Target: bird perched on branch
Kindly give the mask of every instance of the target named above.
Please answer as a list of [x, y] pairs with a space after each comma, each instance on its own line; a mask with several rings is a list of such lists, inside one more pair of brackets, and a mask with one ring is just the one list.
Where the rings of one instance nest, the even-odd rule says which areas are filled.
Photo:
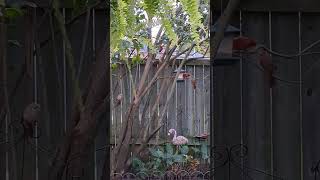
[[274, 66], [272, 62], [271, 56], [264, 50], [263, 49], [259, 55], [259, 62], [263, 69], [264, 69], [264, 73], [267, 81], [270, 88], [272, 88], [274, 84], [274, 79], [273, 74], [274, 70]]
[[23, 126], [25, 132], [24, 133], [24, 137], [29, 139], [30, 141], [30, 138], [34, 137], [34, 129], [36, 125], [39, 120], [40, 116], [40, 105], [36, 103], [32, 103], [27, 106], [26, 107], [23, 113], [22, 119], [21, 122]]

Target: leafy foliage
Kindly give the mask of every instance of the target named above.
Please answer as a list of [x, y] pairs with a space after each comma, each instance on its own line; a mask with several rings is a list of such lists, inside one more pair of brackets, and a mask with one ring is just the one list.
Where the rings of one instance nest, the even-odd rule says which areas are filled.
[[199, 11], [199, 0], [180, 0], [181, 3], [183, 8], [187, 13], [189, 17], [189, 20], [191, 28], [191, 36], [195, 41], [198, 44], [200, 40], [199, 32], [198, 30], [199, 28], [202, 29], [204, 28], [201, 20], [203, 18], [200, 12]]
[[16, 7], [7, 7], [9, 8], [5, 8], [4, 11], [4, 17], [7, 19], [12, 20], [16, 18], [20, 17], [24, 15], [24, 13], [20, 8]]
[[[138, 54], [144, 45], [147, 47], [149, 53], [155, 54], [162, 43], [162, 47], [171, 40], [171, 46], [177, 45], [179, 41], [192, 43], [190, 42], [193, 41], [199, 42], [200, 37], [199, 33], [199, 29], [203, 28], [203, 17], [200, 12], [202, 6], [198, 5], [199, 1], [195, 0], [188, 2], [187, 0], [182, 3], [178, 3], [174, 0], [111, 0], [111, 50], [112, 62], [120, 61], [128, 58], [130, 54], [134, 51], [131, 64], [142, 63], [141, 57]], [[151, 29], [160, 26], [163, 28], [163, 32], [159, 32], [160, 37], [158, 42], [155, 42], [155, 37], [151, 38]]]
[[[171, 144], [167, 143], [164, 147], [158, 146], [157, 146], [153, 148], [149, 148], [149, 150], [151, 157], [149, 161], [148, 162], [144, 162], [136, 157], [132, 159], [132, 166], [135, 172], [151, 173], [156, 172], [163, 172], [171, 168], [173, 168], [182, 163], [193, 165], [197, 160], [197, 162], [201, 159], [205, 160], [208, 159], [208, 149], [207, 144], [203, 143], [200, 148], [200, 149], [196, 147], [190, 147], [186, 145], [179, 147], [181, 148], [176, 148], [176, 150], [174, 150], [174, 146]], [[194, 158], [198, 158], [199, 160], [194, 159]]]
[[155, 15], [156, 14], [159, 7], [160, 0], [144, 0], [143, 4], [144, 6], [144, 8], [147, 13], [149, 17], [149, 20], [151, 20]]

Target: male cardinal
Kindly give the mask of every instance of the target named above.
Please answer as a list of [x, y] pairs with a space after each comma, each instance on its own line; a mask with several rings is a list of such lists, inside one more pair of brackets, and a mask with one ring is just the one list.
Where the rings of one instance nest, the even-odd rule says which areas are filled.
[[24, 136], [30, 140], [34, 135], [34, 129], [36, 124], [39, 120], [40, 114], [40, 105], [36, 103], [30, 103], [25, 109], [23, 113], [22, 120], [22, 124], [24, 128], [24, 132], [25, 130]]
[[191, 76], [191, 74], [189, 73], [183, 73], [183, 79], [185, 80], [190, 78]]
[[266, 79], [268, 83], [270, 88], [272, 88], [274, 84], [274, 78], [273, 76], [274, 66], [273, 66], [271, 57], [267, 52], [263, 50], [260, 54], [259, 57], [259, 62], [262, 67], [263, 67]]
[[248, 49], [256, 46], [256, 41], [247, 37], [239, 36], [241, 37], [237, 37], [233, 39], [233, 50], [238, 50], [236, 51], [242, 50], [246, 50]]

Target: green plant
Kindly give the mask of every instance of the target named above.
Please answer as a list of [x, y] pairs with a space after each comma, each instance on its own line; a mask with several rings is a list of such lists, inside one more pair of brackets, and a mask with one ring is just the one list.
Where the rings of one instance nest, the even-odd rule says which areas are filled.
[[206, 143], [201, 144], [200, 148], [196, 147], [189, 147], [188, 145], [184, 145], [180, 147], [174, 147], [171, 143], [167, 143], [163, 146], [157, 146], [153, 148], [149, 148], [149, 152], [151, 156], [150, 160], [148, 162], [144, 162], [136, 157], [132, 159], [132, 166], [134, 171], [137, 172], [149, 173], [156, 172], [163, 172], [167, 170], [181, 165], [182, 163], [186, 167], [191, 166], [191, 169], [195, 169], [195, 165], [199, 162], [200, 158], [204, 160], [208, 159], [208, 148]]
[[200, 147], [191, 147], [194, 157], [198, 159], [207, 160], [209, 159], [208, 148], [208, 144], [205, 142], [201, 142], [200, 145]]
[[[10, 21], [14, 20], [24, 15], [24, 11], [21, 8], [17, 7], [6, 7], [8, 8], [4, 8], [4, 10], [3, 14], [4, 18]], [[1, 16], [1, 11], [0, 14]]]

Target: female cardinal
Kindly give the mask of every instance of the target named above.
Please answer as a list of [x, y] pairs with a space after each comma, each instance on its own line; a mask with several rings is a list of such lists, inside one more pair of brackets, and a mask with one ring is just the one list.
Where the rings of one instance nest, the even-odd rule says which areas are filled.
[[272, 88], [274, 84], [274, 79], [273, 75], [274, 67], [272, 63], [272, 60], [270, 56], [267, 52], [263, 50], [260, 54], [259, 58], [259, 62], [262, 67], [263, 67], [265, 75], [266, 78], [270, 88]]

